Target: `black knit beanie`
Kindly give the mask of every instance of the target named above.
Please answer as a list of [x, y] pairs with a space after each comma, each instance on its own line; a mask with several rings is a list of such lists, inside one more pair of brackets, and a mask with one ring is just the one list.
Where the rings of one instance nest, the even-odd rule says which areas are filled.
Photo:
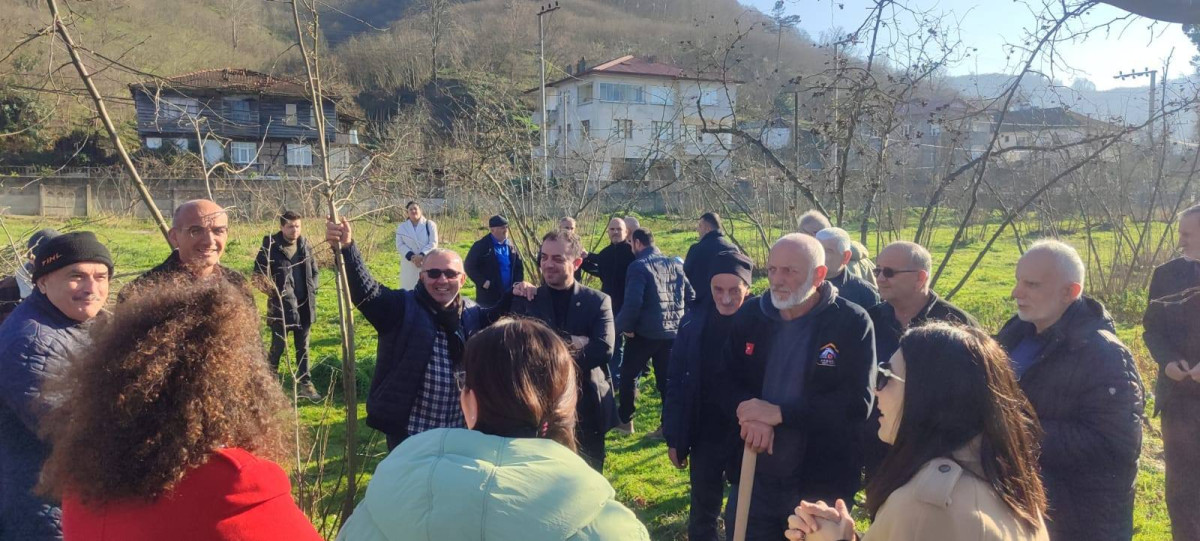
[[83, 231], [64, 234], [45, 241], [36, 251], [32, 278], [35, 282], [41, 277], [60, 269], [76, 263], [85, 262], [91, 262], [102, 263], [106, 265], [111, 276], [113, 269], [113, 263], [109, 250], [102, 244], [92, 232]]
[[749, 286], [752, 282], [753, 261], [745, 255], [735, 251], [723, 251], [716, 256], [712, 261], [710, 267], [712, 277], [719, 274], [733, 274], [739, 277]]

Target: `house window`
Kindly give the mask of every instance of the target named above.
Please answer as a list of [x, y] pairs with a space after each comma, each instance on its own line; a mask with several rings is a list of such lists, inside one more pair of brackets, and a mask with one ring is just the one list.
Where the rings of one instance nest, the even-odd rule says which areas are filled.
[[590, 136], [590, 120], [581, 120], [581, 137], [586, 138]]
[[652, 105], [674, 105], [674, 90], [670, 88], [662, 86], [647, 86], [648, 103]]
[[294, 166], [312, 166], [312, 153], [311, 146], [306, 144], [287, 144], [287, 165]]
[[184, 138], [178, 138], [173, 140], [173, 144], [181, 151], [189, 151], [189, 143], [188, 139]]
[[231, 159], [235, 165], [244, 165], [253, 164], [257, 151], [257, 144], [253, 142], [233, 142], [231, 145]]
[[652, 121], [652, 132], [657, 139], [667, 141], [673, 140], [674, 132], [673, 127], [673, 123], [668, 121]]
[[298, 125], [297, 104], [290, 103], [285, 105], [285, 109], [284, 124], [288, 126], [294, 126]]
[[359, 143], [359, 137], [357, 129], [350, 129], [349, 132], [349, 144], [358, 145]]
[[247, 123], [251, 122], [251, 111], [250, 102], [247, 100], [228, 100], [229, 112], [229, 120], [238, 123]]
[[582, 85], [578, 87], [579, 97], [579, 103], [590, 103], [593, 99], [593, 84], [589, 83], [588, 84]]
[[614, 133], [618, 139], [632, 139], [632, 120], [628, 119], [613, 119]]
[[645, 103], [643, 88], [637, 85], [610, 83], [597, 83], [597, 90], [601, 101], [620, 102]]
[[148, 149], [160, 149], [162, 146], [162, 138], [158, 137], [147, 137], [145, 140], [145, 147]]
[[199, 102], [196, 98], [174, 97], [161, 97], [157, 103], [157, 115], [161, 118], [168, 120], [173, 120], [183, 118], [196, 119], [199, 115]]
[[706, 89], [701, 91], [700, 101], [700, 105], [705, 106], [717, 106], [720, 102], [720, 89]]

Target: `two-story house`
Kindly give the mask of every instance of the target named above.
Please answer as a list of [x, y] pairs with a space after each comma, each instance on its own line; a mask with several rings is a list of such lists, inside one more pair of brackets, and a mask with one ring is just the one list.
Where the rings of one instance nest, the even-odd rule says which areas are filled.
[[[1063, 107], [1040, 108], [1030, 107], [1008, 111], [1004, 116], [997, 141], [997, 149], [1028, 146], [1047, 147], [1075, 144], [1092, 138], [1117, 132], [1122, 127], [1075, 112]], [[1015, 150], [1006, 154], [1005, 158], [1008, 163], [1024, 162], [1037, 157], [1038, 153], [1026, 150]], [[1116, 148], [1097, 156], [1101, 160], [1111, 160], [1116, 158]], [[1089, 145], [1085, 145], [1086, 149], [1097, 149], [1103, 144], [1099, 141]], [[1000, 113], [994, 113], [994, 121], [1000, 121]]]
[[[144, 148], [157, 150], [171, 144], [180, 150], [201, 153], [206, 166], [225, 161], [237, 170], [268, 176], [312, 176], [318, 173], [312, 166], [319, 165], [319, 143], [313, 103], [305, 84], [294, 80], [241, 69], [226, 68], [199, 71], [167, 78], [150, 80], [130, 85], [137, 112], [137, 130]], [[323, 106], [331, 170], [336, 174], [348, 168], [356, 155], [355, 149], [359, 143], [355, 117], [339, 113], [341, 96], [325, 96]]]
[[567, 77], [546, 84], [547, 114], [542, 120], [540, 110], [533, 116], [535, 121], [547, 134], [547, 148], [535, 148], [534, 159], [539, 161], [545, 156], [554, 177], [602, 181], [619, 180], [646, 181], [672, 180], [684, 175], [728, 175], [731, 165], [731, 135], [704, 133], [704, 130], [731, 126], [738, 82], [688, 73], [682, 68], [632, 56], [624, 56], [595, 66], [587, 66], [583, 61], [569, 68]]

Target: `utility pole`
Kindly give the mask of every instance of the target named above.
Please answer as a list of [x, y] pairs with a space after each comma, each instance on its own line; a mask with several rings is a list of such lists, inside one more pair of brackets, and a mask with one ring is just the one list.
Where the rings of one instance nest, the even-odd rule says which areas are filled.
[[539, 32], [540, 85], [541, 111], [542, 123], [541, 130], [542, 158], [543, 188], [548, 187], [550, 174], [549, 164], [547, 102], [546, 95], [546, 69], [544, 49], [544, 16], [561, 8], [556, 0], [553, 5], [546, 5], [537, 13]]
[[1155, 114], [1156, 88], [1157, 70], [1151, 70], [1147, 67], [1142, 70], [1144, 71], [1136, 72], [1132, 70], [1127, 74], [1122, 71], [1112, 78], [1122, 80], [1146, 76], [1150, 76], [1149, 105], [1148, 127], [1149, 143], [1152, 148], [1154, 144], [1154, 136], [1153, 119]]

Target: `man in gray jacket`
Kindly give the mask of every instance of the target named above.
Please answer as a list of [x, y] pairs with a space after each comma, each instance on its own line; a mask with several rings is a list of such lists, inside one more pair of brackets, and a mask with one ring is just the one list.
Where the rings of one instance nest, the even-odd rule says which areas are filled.
[[[654, 245], [652, 232], [640, 228], [632, 234], [632, 247], [637, 259], [628, 268], [624, 302], [616, 320], [616, 331], [623, 334], [626, 340], [625, 358], [622, 365], [619, 387], [619, 413], [621, 424], [617, 429], [632, 434], [638, 378], [652, 360], [658, 394], [665, 397], [669, 360], [673, 343], [687, 303], [694, 301], [695, 293], [685, 275], [683, 266], [677, 259], [665, 256]], [[650, 435], [661, 435], [661, 428]]]

